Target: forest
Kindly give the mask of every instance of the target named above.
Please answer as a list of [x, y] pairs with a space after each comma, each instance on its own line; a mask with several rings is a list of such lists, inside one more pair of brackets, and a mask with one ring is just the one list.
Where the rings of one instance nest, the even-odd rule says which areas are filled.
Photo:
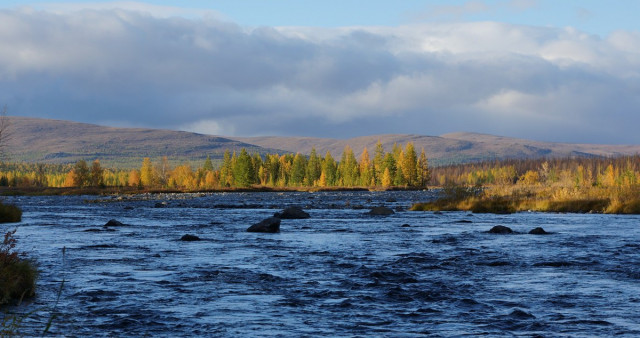
[[418, 155], [412, 143], [407, 143], [404, 148], [396, 144], [388, 153], [378, 141], [372, 156], [365, 146], [358, 159], [350, 147], [346, 146], [339, 161], [333, 158], [329, 151], [322, 157], [313, 149], [309, 155], [295, 154], [267, 154], [263, 157], [259, 154], [250, 154], [243, 148], [239, 153], [226, 151], [223, 158], [216, 166], [209, 156], [200, 167], [194, 168], [189, 162], [172, 167], [167, 157], [162, 157], [155, 163], [149, 158], [143, 158], [139, 169], [125, 170], [102, 167], [98, 158], [89, 162], [81, 160], [74, 164], [64, 165], [17, 163], [4, 163], [0, 165], [0, 186], [11, 187], [73, 187], [77, 188], [92, 187], [137, 187], [141, 189], [173, 189], [188, 191], [259, 187], [288, 188], [309, 188], [313, 187], [326, 188], [389, 188], [394, 187], [423, 188], [427, 186], [430, 180], [428, 160], [424, 150]]

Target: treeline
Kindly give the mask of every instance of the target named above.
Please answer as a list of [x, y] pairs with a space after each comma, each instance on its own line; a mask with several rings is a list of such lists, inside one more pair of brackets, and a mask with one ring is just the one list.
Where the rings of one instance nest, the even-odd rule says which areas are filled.
[[432, 179], [431, 184], [443, 186], [447, 184], [468, 185], [533, 185], [578, 187], [628, 187], [640, 184], [640, 155], [607, 158], [605, 157], [575, 158], [533, 159], [514, 159], [447, 166], [432, 168]]
[[404, 148], [396, 144], [388, 153], [378, 141], [372, 156], [366, 147], [362, 151], [358, 160], [350, 147], [346, 146], [339, 161], [333, 158], [330, 152], [321, 157], [314, 148], [309, 155], [295, 154], [268, 154], [263, 157], [259, 154], [249, 154], [244, 148], [239, 153], [226, 151], [221, 163], [216, 168], [208, 156], [202, 166], [195, 169], [188, 163], [172, 167], [166, 156], [154, 164], [150, 158], [144, 158], [139, 169], [127, 170], [108, 169], [102, 168], [99, 159], [89, 163], [83, 160], [72, 165], [21, 164], [0, 165], [0, 186], [30, 187], [119, 187], [160, 188], [190, 190], [199, 190], [229, 188], [243, 188], [255, 186], [276, 187], [378, 187], [382, 188], [397, 187], [408, 187], [417, 188], [426, 187], [430, 179], [430, 170], [424, 148], [418, 156], [412, 143], [407, 143]]

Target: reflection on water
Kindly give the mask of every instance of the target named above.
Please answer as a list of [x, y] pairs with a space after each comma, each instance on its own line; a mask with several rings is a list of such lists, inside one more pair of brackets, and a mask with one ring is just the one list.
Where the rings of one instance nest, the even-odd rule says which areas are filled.
[[[640, 335], [640, 218], [635, 216], [543, 214], [488, 215], [459, 213], [437, 214], [405, 211], [413, 202], [431, 199], [431, 192], [336, 192], [332, 193], [234, 193], [179, 195], [137, 196], [122, 199], [87, 197], [14, 197], [7, 200], [24, 208], [23, 220], [17, 233], [19, 249], [33, 254], [40, 266], [39, 294], [31, 308], [52, 306], [61, 280], [66, 280], [52, 333], [69, 336], [194, 336], [300, 336], [309, 335], [370, 336], [459, 335], [463, 334], [569, 336]], [[282, 221], [279, 234], [246, 233], [245, 228], [290, 205], [299, 205], [312, 215], [310, 219]], [[30, 316], [25, 330], [42, 328], [49, 315], [44, 311]], [[387, 217], [366, 215], [370, 207], [384, 205], [397, 209], [397, 213]], [[493, 225], [506, 225], [518, 233], [511, 235], [494, 235], [487, 232]], [[537, 226], [554, 234], [539, 236], [525, 234]], [[127, 225], [106, 229], [101, 226], [113, 218]], [[178, 239], [185, 234], [199, 235], [201, 241], [183, 242]]]

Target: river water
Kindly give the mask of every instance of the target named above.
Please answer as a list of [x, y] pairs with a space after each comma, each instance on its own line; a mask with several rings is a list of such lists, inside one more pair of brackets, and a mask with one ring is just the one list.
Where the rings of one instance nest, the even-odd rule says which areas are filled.
[[[20, 332], [26, 335], [39, 334], [54, 314], [50, 334], [66, 336], [291, 336], [458, 336], [462, 335], [571, 337], [580, 336], [640, 335], [640, 216], [525, 213], [507, 215], [417, 212], [405, 211], [413, 202], [433, 199], [433, 192], [319, 192], [315, 193], [231, 193], [129, 196], [124, 198], [87, 196], [71, 197], [10, 197], [4, 201], [21, 206], [24, 220], [18, 225], [18, 248], [36, 258], [41, 271], [37, 296], [30, 305], [11, 309], [18, 312], [35, 311], [24, 319]], [[312, 218], [300, 220], [282, 220], [280, 234], [247, 233], [246, 228], [290, 205], [302, 206]], [[369, 216], [368, 209], [381, 204], [398, 210], [391, 216]], [[517, 234], [499, 235], [487, 233], [492, 226], [501, 224], [512, 228]], [[112, 218], [127, 225], [108, 229], [101, 227]], [[527, 235], [528, 230], [542, 226], [550, 235]], [[183, 234], [199, 235], [201, 242], [179, 241]], [[3, 232], [15, 225], [1, 225]]]

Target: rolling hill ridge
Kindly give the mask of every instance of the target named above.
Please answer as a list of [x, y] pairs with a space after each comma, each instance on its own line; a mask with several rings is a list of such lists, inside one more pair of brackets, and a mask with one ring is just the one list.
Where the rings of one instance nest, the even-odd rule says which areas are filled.
[[225, 150], [238, 151], [244, 147], [251, 153], [309, 153], [313, 147], [322, 157], [328, 150], [338, 161], [345, 146], [350, 145], [357, 157], [366, 146], [372, 156], [376, 144], [379, 140], [386, 151], [390, 151], [395, 143], [402, 146], [412, 141], [417, 151], [424, 148], [431, 165], [440, 165], [494, 159], [587, 156], [609, 156], [632, 155], [640, 153], [640, 145], [611, 145], [552, 143], [474, 133], [456, 133], [434, 136], [394, 134], [365, 136], [347, 139], [300, 137], [226, 137], [170, 130], [135, 128], [117, 128], [67, 121], [21, 117], [8, 117], [10, 124], [9, 131], [11, 135], [5, 146], [11, 161], [58, 163], [73, 163], [81, 159], [89, 160], [100, 159], [104, 166], [123, 167], [137, 167], [144, 156], [154, 159], [166, 156], [174, 163], [203, 161], [208, 155], [215, 159], [221, 159]]

